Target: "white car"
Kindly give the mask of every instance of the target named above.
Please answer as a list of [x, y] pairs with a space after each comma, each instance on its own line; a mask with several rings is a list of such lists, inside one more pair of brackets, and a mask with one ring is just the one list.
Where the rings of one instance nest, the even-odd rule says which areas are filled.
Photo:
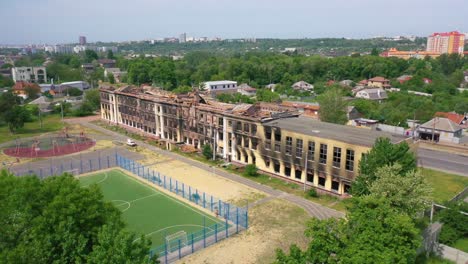
[[127, 145], [129, 146], [133, 146], [131, 147], [138, 145], [131, 139], [127, 139]]

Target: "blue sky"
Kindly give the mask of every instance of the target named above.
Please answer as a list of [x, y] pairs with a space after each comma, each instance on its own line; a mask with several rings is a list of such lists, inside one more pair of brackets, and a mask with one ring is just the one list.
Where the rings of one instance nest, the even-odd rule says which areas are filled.
[[114, 41], [147, 39], [179, 35], [184, 32], [189, 36], [199, 36], [229, 38], [252, 37], [292, 38], [343, 37], [359, 38], [377, 36], [413, 35], [424, 36], [433, 32], [457, 30], [468, 33], [468, 5], [465, 0], [294, 0], [114, 0], [0, 0], [0, 16], [4, 22], [0, 30], [0, 44], [54, 43], [64, 43], [77, 42], [79, 34], [87, 36], [89, 42], [100, 41]]

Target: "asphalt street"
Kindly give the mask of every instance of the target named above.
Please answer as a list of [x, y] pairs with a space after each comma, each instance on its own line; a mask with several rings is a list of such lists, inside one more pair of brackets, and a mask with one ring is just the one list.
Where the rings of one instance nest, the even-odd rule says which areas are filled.
[[417, 153], [418, 159], [418, 166], [428, 168], [444, 171], [461, 175], [468, 177], [468, 156], [466, 156], [439, 151], [432, 150], [419, 148]]

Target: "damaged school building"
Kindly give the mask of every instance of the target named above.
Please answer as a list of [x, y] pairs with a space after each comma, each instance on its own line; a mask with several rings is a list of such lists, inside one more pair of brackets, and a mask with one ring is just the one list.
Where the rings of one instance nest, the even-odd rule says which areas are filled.
[[259, 170], [271, 175], [294, 182], [305, 184], [338, 195], [345, 195], [349, 192], [351, 183], [357, 175], [359, 162], [363, 155], [369, 151], [378, 137], [389, 137], [394, 144], [404, 140], [382, 132], [347, 126], [321, 122], [313, 118], [302, 116], [296, 108], [277, 104], [260, 102], [253, 104], [232, 104], [222, 103], [201, 95], [197, 92], [178, 95], [149, 86], [127, 86], [119, 87], [102, 85], [100, 89], [101, 105], [101, 118], [111, 123], [139, 130], [147, 135], [170, 144], [187, 144], [199, 149], [205, 144], [209, 144], [216, 150], [216, 155], [230, 162], [240, 164], [255, 164]]

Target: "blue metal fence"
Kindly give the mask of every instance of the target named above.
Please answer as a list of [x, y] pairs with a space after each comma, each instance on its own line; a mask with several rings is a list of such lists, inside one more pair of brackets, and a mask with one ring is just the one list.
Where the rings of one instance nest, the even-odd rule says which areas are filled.
[[158, 254], [162, 263], [169, 263], [219, 241], [248, 228], [248, 211], [246, 207], [238, 207], [190, 186], [168, 176], [164, 175], [128, 158], [115, 154], [116, 165], [120, 167], [181, 197], [189, 202], [204, 208], [218, 215], [224, 222], [223, 224], [217, 223], [211, 226], [205, 227], [201, 230], [187, 235], [186, 240], [177, 240], [173, 241], [168, 244], [160, 245], [152, 249], [150, 255]]
[[222, 222], [210, 226], [206, 226], [201, 230], [188, 234], [186, 240], [176, 240], [166, 244], [155, 246], [150, 252], [151, 258], [155, 253], [159, 256], [161, 263], [170, 263], [203, 248], [216, 243], [232, 235], [247, 229], [249, 225], [247, 207], [239, 207], [221, 200], [211, 195], [185, 184], [168, 176], [163, 175], [133, 160], [120, 155], [116, 154], [108, 156], [101, 156], [97, 159], [76, 159], [68, 161], [58, 160], [45, 165], [11, 170], [14, 174], [19, 176], [28, 175], [36, 175], [42, 178], [48, 177], [54, 175], [59, 175], [66, 172], [77, 175], [97, 171], [114, 167], [119, 167], [130, 172], [171, 192], [194, 204], [212, 212], [219, 217]]

